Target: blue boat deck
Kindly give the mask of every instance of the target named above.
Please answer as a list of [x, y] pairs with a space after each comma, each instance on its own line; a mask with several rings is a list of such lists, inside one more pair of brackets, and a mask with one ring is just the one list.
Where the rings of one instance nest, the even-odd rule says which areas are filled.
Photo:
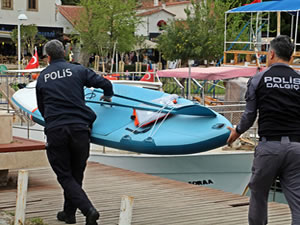
[[[109, 225], [118, 224], [119, 219], [121, 196], [126, 195], [134, 197], [132, 225], [221, 225], [247, 225], [248, 201], [248, 197], [212, 189], [201, 186], [201, 187], [185, 183], [135, 172], [120, 169], [102, 165], [95, 163], [89, 163], [86, 173], [84, 184], [85, 189], [97, 209], [101, 212], [100, 225]], [[58, 225], [65, 224], [56, 220], [56, 215], [57, 211], [61, 210], [62, 200], [62, 191], [57, 182], [54, 174], [50, 168], [29, 170], [29, 186], [27, 199], [26, 218], [41, 217], [48, 225]], [[269, 225], [286, 225], [291, 224], [290, 213], [287, 205], [273, 202], [269, 204]], [[0, 209], [2, 210], [14, 212], [15, 208], [16, 194], [16, 187], [10, 187], [0, 188]], [[77, 224], [84, 224], [84, 217], [79, 213], [77, 213]], [[16, 171], [10, 171], [11, 176], [16, 175]]]

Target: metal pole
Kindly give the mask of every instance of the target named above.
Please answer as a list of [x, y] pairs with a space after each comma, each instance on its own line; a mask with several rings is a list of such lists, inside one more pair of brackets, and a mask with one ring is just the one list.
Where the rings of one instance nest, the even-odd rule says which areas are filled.
[[253, 37], [252, 31], [253, 31], [252, 27], [253, 13], [251, 13], [250, 26], [250, 33], [249, 31], [250, 35], [250, 49], [252, 49], [252, 41], [251, 41]]
[[298, 29], [299, 15], [299, 11], [297, 11], [296, 24], [295, 35], [294, 44], [295, 48], [294, 46], [294, 52], [296, 52], [297, 44], [297, 35], [298, 31], [297, 33]]
[[115, 70], [116, 68], [116, 72], [117, 74], [119, 70], [118, 65], [119, 61], [118, 60], [118, 51], [116, 51], [116, 66]]
[[256, 47], [258, 47], [258, 40], [259, 42], [258, 36], [258, 32], [259, 18], [259, 12], [257, 12], [256, 23], [256, 28], [255, 35], [256, 39], [255, 37], [256, 41]]
[[278, 37], [281, 33], [281, 12], [277, 12], [277, 35]]
[[224, 38], [224, 53], [226, 50], [226, 40], [227, 36], [226, 38], [227, 30], [227, 13], [225, 13], [225, 23]]
[[187, 99], [190, 99], [191, 93], [191, 61], [190, 59], [188, 63], [189, 65], [189, 71], [188, 86], [188, 94]]
[[29, 125], [30, 121], [28, 119], [27, 124], [27, 139], [31, 138], [30, 137], [30, 123]]
[[294, 15], [292, 15], [291, 20], [291, 32], [290, 37], [292, 38], [294, 35]]
[[9, 97], [10, 99], [9, 92], [9, 82], [8, 75], [6, 72], [6, 83], [7, 87], [6, 85], [7, 93], [7, 112], [9, 113], [10, 112], [9, 103]]
[[[21, 40], [20, 27], [20, 20], [18, 20], [18, 70], [22, 69], [21, 68], [21, 42], [20, 38]], [[20, 79], [20, 73], [18, 73], [18, 80], [19, 84], [21, 82]]]
[[268, 51], [269, 47], [268, 45], [269, 43], [269, 37], [270, 23], [270, 14], [268, 11], [268, 20], [267, 33], [267, 42], [268, 42], [266, 50]]

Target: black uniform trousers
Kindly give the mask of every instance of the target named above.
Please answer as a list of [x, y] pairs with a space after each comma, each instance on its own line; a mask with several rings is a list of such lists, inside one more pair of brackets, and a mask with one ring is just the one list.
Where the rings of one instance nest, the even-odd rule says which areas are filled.
[[90, 132], [87, 126], [79, 124], [73, 124], [71, 125], [60, 126], [49, 129], [46, 131], [47, 141], [47, 154], [49, 162], [52, 168], [57, 175], [57, 179], [64, 191], [64, 212], [70, 215], [75, 214], [77, 208], [80, 209], [83, 214], [86, 215], [89, 209], [93, 207], [85, 192], [82, 188], [82, 183], [87, 160], [89, 156], [90, 140]]
[[267, 141], [266, 138], [262, 138], [257, 147], [256, 147], [252, 170], [252, 176], [250, 180], [249, 185], [251, 192], [249, 211], [249, 225], [264, 225], [268, 224], [267, 214], [268, 204], [268, 197], [270, 188], [274, 180], [278, 175], [280, 180], [282, 189], [291, 210], [292, 218], [292, 225], [300, 225], [300, 142], [293, 142], [288, 136], [283, 136], [280, 141]]

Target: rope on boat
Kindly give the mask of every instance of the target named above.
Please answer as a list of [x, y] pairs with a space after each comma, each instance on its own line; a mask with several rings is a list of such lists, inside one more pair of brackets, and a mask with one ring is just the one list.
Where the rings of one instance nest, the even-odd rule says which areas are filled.
[[[163, 110], [167, 107], [169, 107], [170, 104], [166, 103], [168, 104], [166, 104], [157, 111], [154, 113], [158, 113], [155, 120], [154, 124], [152, 126], [150, 133], [148, 137], [151, 137], [152, 138], [156, 133], [159, 129], [166, 119], [170, 114], [173, 110], [175, 108], [177, 108], [175, 106], [170, 108], [170, 109], [167, 114], [166, 114], [158, 127], [155, 131], [156, 132], [153, 132], [156, 125], [158, 121]], [[133, 133], [137, 131], [137, 130], [143, 126], [143, 124], [142, 124], [140, 125], [136, 128], [136, 129], [132, 131]]]
[[[169, 104], [164, 105], [162, 108], [158, 109], [159, 110], [154, 112], [154, 113], [158, 113], [156, 117], [155, 121], [151, 129], [149, 137], [151, 136], [152, 137], [151, 135], [153, 130], [159, 119], [162, 112], [168, 105]], [[136, 129], [132, 131], [134, 133], [135, 132], [145, 124], [140, 124]], [[167, 114], [165, 117], [167, 117], [169, 114], [173, 109], [172, 107], [171, 109]], [[162, 122], [166, 119], [164, 117], [164, 120]]]
[[168, 112], [164, 118], [161, 122], [156, 130], [153, 134], [154, 135], [151, 135], [153, 130], [154, 130], [154, 127], [156, 123], [157, 123], [157, 119], [155, 123], [155, 124], [154, 124], [152, 129], [151, 130], [149, 137], [151, 137], [152, 138], [156, 133], [159, 129], [163, 123], [170, 114], [171, 112], [175, 107], [172, 107]]

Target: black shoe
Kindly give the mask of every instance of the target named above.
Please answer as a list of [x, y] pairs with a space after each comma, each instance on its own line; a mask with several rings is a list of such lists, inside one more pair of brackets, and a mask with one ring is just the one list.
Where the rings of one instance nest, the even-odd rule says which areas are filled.
[[86, 215], [86, 225], [98, 225], [98, 223], [96, 221], [99, 219], [100, 215], [96, 209], [92, 207], [92, 209], [91, 207]]
[[57, 213], [57, 218], [59, 221], [63, 221], [67, 224], [74, 224], [76, 223], [76, 219], [75, 215], [68, 215], [63, 211], [61, 211]]

